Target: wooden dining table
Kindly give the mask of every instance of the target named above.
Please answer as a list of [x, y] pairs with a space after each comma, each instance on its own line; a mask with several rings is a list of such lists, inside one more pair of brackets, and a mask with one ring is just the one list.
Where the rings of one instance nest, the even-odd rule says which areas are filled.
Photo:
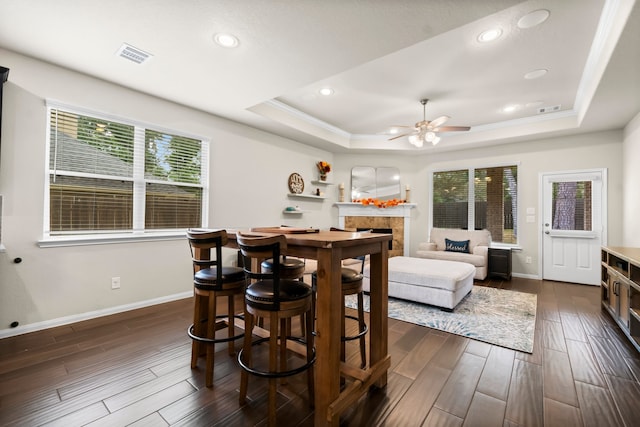
[[[390, 366], [390, 357], [388, 353], [388, 247], [393, 235], [387, 234], [364, 232], [330, 231], [269, 227], [246, 230], [252, 234], [285, 234], [287, 241], [287, 255], [301, 258], [317, 260], [317, 286], [315, 338], [316, 353], [315, 374], [315, 399], [314, 426], [338, 426], [341, 413], [352, 405], [372, 387], [384, 388], [387, 383], [387, 372]], [[370, 254], [370, 307], [369, 330], [369, 362], [366, 368], [346, 365], [340, 359], [341, 337], [341, 276], [342, 260]], [[237, 247], [235, 231], [227, 230], [229, 239], [228, 246]]]

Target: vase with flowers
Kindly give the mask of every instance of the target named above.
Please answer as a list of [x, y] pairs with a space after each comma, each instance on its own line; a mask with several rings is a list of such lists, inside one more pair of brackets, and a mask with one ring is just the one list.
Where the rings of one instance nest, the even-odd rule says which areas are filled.
[[331, 165], [327, 162], [323, 161], [319, 161], [318, 163], [317, 161], [317, 167], [319, 171], [319, 177], [321, 181], [326, 181], [327, 177], [327, 175], [331, 170]]

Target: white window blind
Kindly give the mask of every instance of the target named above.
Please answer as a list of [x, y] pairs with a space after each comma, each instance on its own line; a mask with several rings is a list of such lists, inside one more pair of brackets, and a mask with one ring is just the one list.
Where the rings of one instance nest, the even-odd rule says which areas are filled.
[[98, 114], [74, 111], [50, 105], [48, 109], [50, 122], [48, 141], [49, 145], [49, 172], [48, 189], [49, 211], [45, 221], [45, 235], [61, 235], [121, 233], [143, 233], [203, 226], [208, 174], [208, 145], [206, 141], [150, 127], [132, 121], [102, 117]]

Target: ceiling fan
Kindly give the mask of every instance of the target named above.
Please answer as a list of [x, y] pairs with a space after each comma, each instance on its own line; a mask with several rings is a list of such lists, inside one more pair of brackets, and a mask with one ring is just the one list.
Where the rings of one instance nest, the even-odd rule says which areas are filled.
[[467, 126], [442, 126], [450, 117], [443, 115], [431, 121], [426, 120], [425, 112], [428, 99], [419, 100], [423, 107], [423, 120], [418, 122], [413, 126], [392, 126], [395, 128], [410, 128], [413, 130], [388, 139], [393, 140], [406, 136], [409, 136], [408, 140], [413, 145], [417, 147], [422, 147], [425, 141], [430, 142], [435, 145], [440, 141], [440, 137], [436, 134], [442, 132], [463, 131], [467, 131], [471, 128]]

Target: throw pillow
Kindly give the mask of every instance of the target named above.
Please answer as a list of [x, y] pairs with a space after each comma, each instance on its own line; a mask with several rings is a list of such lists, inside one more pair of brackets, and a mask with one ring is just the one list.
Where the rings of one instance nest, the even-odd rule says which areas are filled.
[[445, 251], [464, 253], [470, 253], [469, 246], [470, 240], [460, 241], [456, 241], [450, 240], [445, 238]]

